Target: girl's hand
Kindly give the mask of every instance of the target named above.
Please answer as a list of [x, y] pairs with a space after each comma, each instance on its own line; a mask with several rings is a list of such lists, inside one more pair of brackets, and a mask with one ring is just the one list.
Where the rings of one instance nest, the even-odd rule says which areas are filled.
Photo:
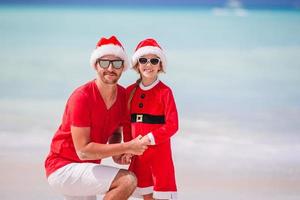
[[149, 139], [148, 135], [146, 135], [142, 137], [141, 140], [144, 144], [150, 145], [151, 143], [150, 139]]

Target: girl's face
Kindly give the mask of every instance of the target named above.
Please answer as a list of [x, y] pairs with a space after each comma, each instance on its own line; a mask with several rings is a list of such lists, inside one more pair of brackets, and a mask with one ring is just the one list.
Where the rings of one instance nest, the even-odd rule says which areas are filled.
[[146, 54], [148, 55], [141, 56], [138, 60], [138, 64], [137, 68], [143, 78], [151, 79], [155, 79], [156, 78], [158, 73], [161, 69], [161, 62], [159, 58], [154, 54]]

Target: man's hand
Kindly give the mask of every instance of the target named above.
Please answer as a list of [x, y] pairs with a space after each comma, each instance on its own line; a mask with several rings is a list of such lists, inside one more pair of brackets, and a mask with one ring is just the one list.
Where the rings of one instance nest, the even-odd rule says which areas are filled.
[[146, 139], [141, 139], [143, 138], [140, 134], [139, 136], [132, 140], [128, 142], [127, 143], [129, 147], [129, 151], [127, 153], [133, 154], [136, 155], [142, 155], [144, 151], [148, 148], [148, 145], [150, 145], [150, 141], [148, 138], [148, 142]]
[[126, 165], [130, 164], [132, 156], [134, 155], [131, 154], [124, 154], [115, 156], [112, 157], [115, 163], [122, 165]]

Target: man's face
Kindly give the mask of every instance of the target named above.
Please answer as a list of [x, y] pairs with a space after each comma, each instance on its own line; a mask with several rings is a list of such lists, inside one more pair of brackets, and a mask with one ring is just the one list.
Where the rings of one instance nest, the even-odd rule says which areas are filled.
[[[106, 55], [97, 60], [96, 65], [96, 69], [98, 76], [103, 83], [108, 84], [116, 84], [118, 81], [122, 73], [124, 66], [124, 61], [118, 57], [117, 57], [113, 55]], [[120, 66], [121, 63], [121, 68]]]

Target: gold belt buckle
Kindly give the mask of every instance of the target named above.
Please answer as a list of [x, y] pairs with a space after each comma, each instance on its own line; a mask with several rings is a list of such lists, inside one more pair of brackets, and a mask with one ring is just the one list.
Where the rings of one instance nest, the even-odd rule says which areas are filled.
[[136, 116], [136, 122], [142, 122], [143, 120], [143, 115], [139, 114], [137, 115]]

